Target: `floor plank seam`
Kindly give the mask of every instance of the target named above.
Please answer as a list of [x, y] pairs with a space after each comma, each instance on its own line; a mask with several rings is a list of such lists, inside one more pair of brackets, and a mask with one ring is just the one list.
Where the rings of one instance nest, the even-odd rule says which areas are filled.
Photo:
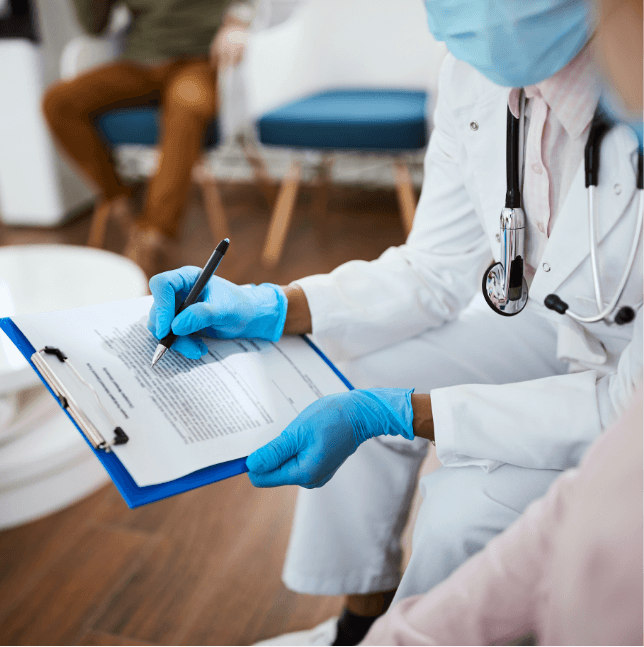
[[[82, 623], [78, 632], [71, 644], [78, 645], [81, 638], [85, 635], [91, 633], [100, 633], [100, 630], [93, 630], [93, 625], [100, 617], [113, 599], [115, 595], [121, 591], [126, 583], [144, 561], [154, 550], [162, 539], [161, 537], [155, 538], [150, 537], [146, 545], [132, 562], [130, 568], [126, 570], [100, 602], [96, 605], [93, 612], [88, 615], [84, 623]], [[135, 638], [128, 636], [122, 636], [120, 637], [136, 640]]]
[[140, 536], [148, 538], [155, 538], [160, 540], [165, 535], [159, 531], [148, 531], [143, 529], [130, 527], [126, 524], [120, 524], [116, 522], [96, 522], [94, 527], [100, 529], [123, 532], [136, 536]]
[[83, 637], [90, 635], [99, 637], [107, 639], [111, 639], [111, 642], [107, 644], [118, 644], [121, 639], [129, 640], [136, 644], [136, 645], [154, 647], [162, 647], [154, 643], [143, 641], [136, 639], [131, 639], [128, 637], [110, 633], [102, 631], [93, 630], [86, 633]]
[[[198, 624], [209, 601], [205, 599], [198, 609], [195, 608], [184, 628], [174, 636], [176, 644], [185, 645], [185, 639]], [[262, 554], [274, 554], [273, 548], [278, 547], [282, 562], [286, 552], [286, 545], [280, 546], [281, 539], [277, 532], [271, 531], [268, 534], [270, 540], [262, 544]], [[244, 554], [248, 548], [238, 541], [227, 555], [227, 561], [233, 565], [229, 566], [229, 570], [235, 570], [235, 566], [238, 562], [243, 561]], [[233, 644], [240, 644], [239, 638], [250, 624], [252, 625], [257, 613], [262, 614], [261, 610], [255, 609], [253, 613], [248, 617], [241, 634], [236, 635], [237, 641]], [[293, 512], [295, 501], [289, 501], [288, 505], [291, 507], [291, 518]], [[263, 589], [270, 588], [270, 584], [264, 583]], [[244, 529], [239, 529], [242, 534], [244, 534]], [[260, 593], [256, 590], [256, 594]]]
[[[54, 556], [33, 575], [28, 579], [28, 583], [25, 587], [21, 595], [14, 599], [12, 604], [8, 605], [0, 614], [0, 625], [4, 622], [7, 617], [25, 601], [38, 585], [47, 575], [64, 557], [59, 554]], [[74, 527], [74, 534], [78, 536], [82, 535], [85, 530], [92, 526], [93, 522], [91, 518], [86, 518], [84, 522]], [[0, 644], [6, 644], [2, 639], [0, 635]]]

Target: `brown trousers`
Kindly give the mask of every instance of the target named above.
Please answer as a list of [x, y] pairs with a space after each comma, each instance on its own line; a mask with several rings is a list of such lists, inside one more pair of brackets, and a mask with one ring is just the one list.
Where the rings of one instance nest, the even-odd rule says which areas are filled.
[[57, 82], [46, 93], [43, 102], [45, 116], [57, 140], [97, 191], [106, 199], [129, 194], [130, 190], [117, 177], [109, 151], [94, 127], [93, 119], [102, 112], [114, 108], [142, 105], [156, 102], [164, 108], [160, 137], [160, 157], [157, 173], [150, 181], [140, 225], [144, 228], [154, 228], [169, 236], [175, 236], [190, 185], [191, 171], [201, 152], [205, 128], [218, 110], [216, 72], [204, 57], [180, 59], [154, 66], [121, 61], [96, 68], [72, 80]]

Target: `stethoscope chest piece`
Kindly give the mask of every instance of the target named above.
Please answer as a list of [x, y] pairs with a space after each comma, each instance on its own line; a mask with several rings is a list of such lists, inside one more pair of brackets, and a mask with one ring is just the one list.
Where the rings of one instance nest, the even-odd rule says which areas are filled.
[[529, 291], [525, 278], [521, 275], [521, 287], [517, 289], [510, 289], [511, 294], [509, 299], [504, 297], [505, 271], [502, 263], [498, 262], [491, 265], [487, 270], [483, 278], [483, 292], [488, 305], [499, 314], [506, 316], [512, 316], [521, 312], [527, 304]]
[[528, 286], [524, 274], [526, 217], [521, 205], [519, 158], [521, 133], [521, 124], [508, 107], [507, 114], [506, 164], [507, 186], [505, 204], [500, 217], [500, 231], [497, 239], [500, 243], [500, 261], [492, 264], [483, 275], [482, 289], [485, 300], [494, 311], [503, 316], [513, 316], [519, 313], [525, 308], [528, 298]]
[[483, 275], [482, 287], [484, 296], [488, 304], [497, 313], [506, 316], [512, 316], [522, 312], [528, 300], [529, 290], [524, 275], [525, 215], [522, 209], [517, 207], [507, 207], [502, 210], [500, 221], [501, 261], [492, 264]]

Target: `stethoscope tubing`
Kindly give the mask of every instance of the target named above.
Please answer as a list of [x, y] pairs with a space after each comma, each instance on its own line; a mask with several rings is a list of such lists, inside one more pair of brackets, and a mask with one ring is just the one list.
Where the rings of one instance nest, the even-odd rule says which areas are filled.
[[596, 230], [597, 222], [595, 206], [595, 186], [592, 185], [587, 188], [588, 194], [589, 224], [590, 252], [590, 256], [592, 273], [595, 296], [598, 312], [601, 312], [604, 305], [599, 275], [599, 270], [597, 258], [597, 239]]
[[[635, 258], [639, 246], [642, 229], [642, 222], [644, 218], [644, 190], [638, 190], [639, 198], [639, 211], [633, 240], [626, 265], [626, 270], [622, 275], [614, 297], [607, 307], [601, 310], [603, 303], [598, 269], [596, 259], [596, 246], [595, 231], [593, 223], [595, 219], [594, 206], [594, 200], [592, 200], [594, 186], [588, 187], [590, 216], [591, 242], [590, 246], [591, 254], [591, 261], [596, 298], [599, 312], [593, 316], [583, 317], [568, 309], [564, 313], [580, 323], [595, 323], [607, 318], [615, 309], [624, 291], [627, 282], [634, 265]], [[639, 309], [642, 305], [641, 301], [635, 309]]]
[[[598, 313], [591, 316], [582, 316], [570, 310], [569, 306], [555, 294], [548, 295], [543, 303], [549, 308], [567, 316], [578, 322], [590, 324], [605, 320], [608, 324], [613, 323], [609, 317], [615, 311], [624, 292], [627, 281], [633, 269], [640, 242], [644, 217], [644, 195], [642, 175], [643, 160], [641, 152], [638, 160], [637, 183], [637, 192], [639, 196], [639, 208], [634, 236], [626, 264], [613, 297], [605, 308], [599, 270], [597, 231], [597, 190], [602, 140], [611, 127], [600, 113], [596, 112], [592, 122], [587, 143], [584, 152], [584, 170], [586, 186], [588, 193], [589, 246], [594, 295]], [[523, 90], [520, 95], [519, 118], [515, 120], [508, 107], [508, 122], [506, 140], [506, 165], [507, 187], [505, 206], [501, 218], [502, 236], [505, 230], [506, 211], [521, 211], [521, 192], [525, 167], [525, 114], [526, 98]], [[509, 287], [509, 266], [514, 259], [503, 258], [500, 263], [494, 264], [486, 271], [483, 280], [483, 292], [487, 302], [497, 313], [508, 316], [517, 315], [523, 308], [511, 313], [501, 311], [490, 295], [490, 272], [499, 264], [502, 269], [503, 292], [505, 297], [504, 303], [508, 301]], [[634, 308], [622, 308], [629, 311], [628, 318], [620, 315], [614, 322], [621, 325], [632, 319]], [[525, 298], [523, 304], [527, 299], [527, 287], [524, 280]], [[635, 309], [643, 307], [641, 300]]]

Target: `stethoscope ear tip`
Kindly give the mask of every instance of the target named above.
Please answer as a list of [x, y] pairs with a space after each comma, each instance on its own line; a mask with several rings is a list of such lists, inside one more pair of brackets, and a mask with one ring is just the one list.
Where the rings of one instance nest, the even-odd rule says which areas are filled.
[[565, 314], [569, 306], [560, 297], [555, 294], [548, 294], [544, 300], [544, 304], [547, 308], [556, 312], [560, 314]]
[[615, 317], [614, 322], [618, 325], [624, 325], [630, 323], [636, 317], [634, 309], [628, 306], [623, 306], [617, 313]]
[[[555, 294], [549, 294], [544, 300], [544, 305], [549, 309], [563, 315], [565, 314], [568, 308], [568, 304], [563, 301], [560, 297]], [[614, 323], [618, 325], [625, 325], [633, 321], [636, 315], [635, 310], [629, 306], [622, 306], [614, 317]]]

